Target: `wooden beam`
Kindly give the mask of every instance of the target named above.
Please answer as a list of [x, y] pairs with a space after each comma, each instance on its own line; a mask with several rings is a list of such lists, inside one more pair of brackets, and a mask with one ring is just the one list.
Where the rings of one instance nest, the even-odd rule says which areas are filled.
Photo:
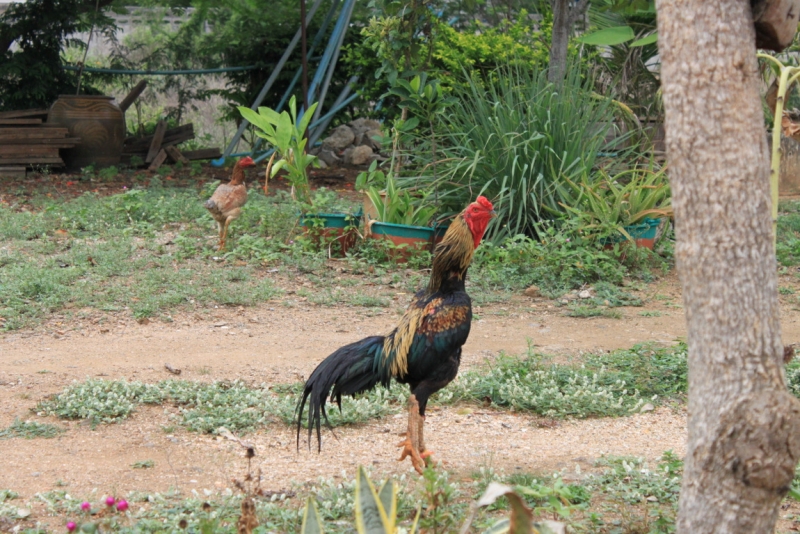
[[183, 155], [175, 146], [169, 146], [164, 148], [169, 157], [176, 163], [189, 164], [189, 160], [185, 157]]
[[148, 168], [149, 171], [156, 171], [164, 163], [167, 158], [167, 154], [165, 150], [161, 149], [152, 161], [152, 162]]
[[22, 127], [18, 128], [8, 127], [0, 127], [0, 140], [23, 138], [63, 138], [70, 134], [68, 129], [63, 127]]
[[26, 168], [23, 166], [0, 166], [0, 177], [11, 178], [26, 178]]
[[119, 104], [120, 109], [124, 112], [128, 109], [133, 102], [138, 98], [147, 86], [147, 79], [142, 79], [137, 83], [123, 100]]
[[7, 139], [0, 135], [0, 145], [22, 145], [35, 146], [39, 145], [54, 146], [61, 148], [70, 148], [81, 143], [81, 138], [76, 137], [68, 138], [64, 137], [52, 138], [13, 138]]
[[34, 118], [9, 119], [8, 119], [0, 118], [0, 125], [29, 125], [42, 124], [42, 119]]
[[59, 157], [34, 156], [22, 157], [5, 157], [0, 154], [0, 165], [17, 164], [55, 164], [63, 166], [63, 160]]
[[183, 151], [182, 153], [185, 158], [189, 160], [198, 160], [215, 159], [220, 158], [222, 154], [219, 148], [208, 148], [204, 149], [201, 149], [189, 151]]
[[46, 109], [31, 109], [27, 110], [10, 111], [0, 112], [0, 119], [9, 119], [24, 118], [37, 117], [44, 118], [47, 116], [48, 110]]
[[166, 129], [166, 123], [164, 120], [160, 120], [157, 125], [144, 162], [149, 163], [153, 162], [161, 149]]

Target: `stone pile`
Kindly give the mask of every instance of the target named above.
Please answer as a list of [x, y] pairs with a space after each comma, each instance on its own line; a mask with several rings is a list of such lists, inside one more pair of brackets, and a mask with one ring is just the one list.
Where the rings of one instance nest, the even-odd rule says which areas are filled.
[[370, 119], [360, 118], [352, 121], [348, 124], [343, 124], [331, 130], [320, 146], [313, 148], [308, 152], [318, 156], [323, 166], [332, 166], [347, 165], [360, 166], [369, 165], [374, 159], [385, 159], [380, 154], [381, 145], [379, 139], [382, 135], [380, 123]]

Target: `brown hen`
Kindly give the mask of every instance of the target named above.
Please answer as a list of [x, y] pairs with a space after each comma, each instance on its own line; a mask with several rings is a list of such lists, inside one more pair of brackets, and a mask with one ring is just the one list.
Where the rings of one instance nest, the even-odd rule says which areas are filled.
[[219, 232], [219, 250], [224, 250], [228, 228], [231, 222], [240, 216], [242, 207], [247, 202], [247, 191], [245, 182], [244, 168], [254, 166], [254, 161], [248, 156], [238, 161], [233, 168], [231, 180], [228, 184], [220, 184], [205, 205], [218, 224]]

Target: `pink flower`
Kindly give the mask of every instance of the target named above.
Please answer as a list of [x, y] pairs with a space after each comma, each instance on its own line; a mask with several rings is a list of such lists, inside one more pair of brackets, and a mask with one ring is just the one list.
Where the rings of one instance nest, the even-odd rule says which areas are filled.
[[121, 512], [125, 512], [128, 508], [128, 504], [127, 501], [123, 500], [119, 500], [116, 504], [117, 510]]
[[85, 502], [85, 500], [81, 505], [81, 509], [84, 511], [88, 511], [91, 509], [91, 505], [89, 502]]
[[72, 532], [76, 530], [77, 526], [78, 525], [74, 522], [71, 521], [66, 524], [66, 527], [68, 531], [68, 532]]
[[114, 497], [112, 496], [108, 496], [105, 500], [105, 504], [110, 507], [114, 505], [116, 501]]

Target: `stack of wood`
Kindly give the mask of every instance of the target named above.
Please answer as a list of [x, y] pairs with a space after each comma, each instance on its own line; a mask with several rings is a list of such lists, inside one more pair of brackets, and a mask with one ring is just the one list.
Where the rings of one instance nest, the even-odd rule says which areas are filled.
[[219, 148], [194, 150], [190, 151], [180, 151], [176, 145], [194, 138], [193, 124], [191, 123], [167, 129], [165, 121], [159, 121], [154, 134], [142, 137], [129, 137], [124, 140], [122, 161], [129, 164], [134, 156], [138, 157], [144, 164], [149, 166], [149, 170], [157, 170], [168, 158], [175, 163], [179, 162], [186, 163], [192, 160], [212, 159], [222, 157]]
[[0, 176], [24, 177], [26, 167], [37, 165], [64, 166], [64, 162], [59, 155], [59, 148], [70, 148], [80, 143], [80, 138], [70, 137], [67, 128], [49, 125], [45, 122], [47, 115], [47, 109], [33, 109], [31, 110], [0, 112]]
[[[193, 124], [191, 123], [168, 129], [164, 120], [159, 121], [153, 134], [141, 137], [129, 137], [124, 140], [121, 162], [130, 165], [134, 157], [138, 158], [144, 165], [148, 165], [149, 170], [156, 170], [169, 158], [175, 163], [187, 163], [191, 160], [213, 159], [221, 157], [221, 151], [215, 148], [181, 152], [176, 145], [194, 138]], [[144, 90], [147, 84], [146, 80], [141, 80], [131, 91], [120, 104], [120, 108], [125, 112], [128, 108]]]

